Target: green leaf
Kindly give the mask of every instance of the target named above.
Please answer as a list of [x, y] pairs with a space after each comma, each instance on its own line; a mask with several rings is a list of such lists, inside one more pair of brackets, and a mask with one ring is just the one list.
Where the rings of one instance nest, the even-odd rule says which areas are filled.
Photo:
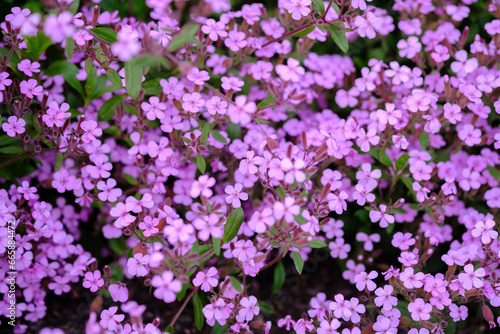
[[231, 241], [237, 234], [243, 222], [244, 218], [244, 214], [241, 207], [233, 210], [229, 215], [225, 224], [224, 231], [221, 241], [225, 244]]
[[284, 283], [286, 276], [285, 269], [283, 264], [282, 261], [279, 261], [276, 266], [274, 272], [273, 290], [273, 294], [275, 294], [280, 291]]
[[188, 24], [183, 27], [173, 38], [170, 42], [167, 48], [167, 51], [172, 52], [178, 50], [183, 47], [186, 42], [195, 43], [197, 44], [200, 43], [195, 37], [199, 30], [201, 24]]
[[[16, 138], [8, 136], [7, 134], [3, 134], [5, 135], [0, 135], [0, 146], [5, 146], [15, 143], [17, 144], [14, 146], [19, 146], [19, 142]], [[1, 121], [0, 119], [0, 123], [1, 125]]]
[[162, 88], [160, 84], [161, 78], [153, 78], [153, 79], [145, 81], [142, 84], [143, 89], [145, 90], [145, 94], [149, 95], [153, 95], [156, 96], [161, 94], [162, 90]]
[[112, 119], [115, 114], [115, 112], [116, 106], [121, 105], [126, 98], [126, 95], [122, 94], [124, 95], [117, 95], [106, 101], [101, 107], [98, 112], [98, 121], [108, 121]]
[[[89, 70], [87, 78], [85, 85], [85, 89], [87, 96], [91, 96], [94, 92], [96, 86], [97, 78], [97, 73], [96, 69], [92, 64], [90, 61], [90, 65], [88, 69]], [[85, 65], [87, 71], [87, 61]]]
[[298, 273], [301, 274], [302, 271], [304, 266], [304, 261], [299, 252], [292, 252], [292, 256], [294, 264]]
[[107, 28], [93, 28], [89, 29], [89, 31], [92, 35], [99, 39], [103, 41], [111, 44], [116, 42], [117, 40], [117, 32], [111, 29]]
[[226, 133], [227, 133], [229, 138], [233, 140], [239, 138], [241, 134], [241, 129], [239, 124], [236, 124], [229, 122], [226, 128]]
[[80, 81], [74, 76], [78, 73], [78, 69], [76, 65], [69, 62], [65, 60], [60, 60], [51, 64], [44, 72], [48, 76], [62, 75], [65, 79], [68, 84], [74, 88], [82, 95], [84, 94]]
[[243, 290], [241, 286], [241, 282], [239, 280], [232, 276], [229, 276], [231, 284], [235, 290], [236, 290], [241, 293], [243, 292]]
[[194, 312], [195, 324], [198, 331], [202, 331], [201, 330], [204, 324], [203, 305], [198, 293], [193, 294], [193, 304]]
[[315, 248], [323, 248], [327, 246], [326, 242], [322, 240], [318, 239], [313, 239], [309, 244], [310, 247]]
[[492, 166], [488, 166], [487, 168], [489, 172], [492, 177], [498, 180], [500, 180], [500, 171], [496, 168]]
[[209, 135], [211, 125], [208, 123], [206, 123], [203, 128], [202, 131], [200, 139], [201, 143], [206, 142], [206, 141], [208, 137], [208, 133]]
[[409, 154], [407, 153], [405, 153], [396, 160], [396, 170], [399, 171], [403, 170], [404, 167], [405, 169], [406, 164], [409, 159]]
[[174, 334], [174, 328], [172, 326], [168, 326], [165, 330], [167, 332], [171, 334]]
[[276, 189], [276, 192], [283, 198], [287, 197], [286, 196], [286, 193], [283, 188], [282, 189], [279, 185]]
[[108, 67], [105, 71], [106, 71], [106, 75], [110, 82], [114, 85], [120, 88], [123, 88], [122, 82], [121, 78], [116, 70], [113, 69]]
[[379, 149], [378, 156], [379, 161], [383, 163], [383, 164], [387, 166], [392, 167], [392, 161], [386, 153], [386, 149], [387, 148], [383, 147]]
[[65, 50], [67, 58], [70, 59], [72, 58], [75, 46], [75, 42], [73, 38], [71, 37], [67, 37], [66, 39], [66, 43]]
[[216, 130], [212, 130], [211, 133], [214, 139], [222, 143], [226, 144], [227, 142], [226, 138], [218, 131]]
[[420, 134], [419, 138], [419, 142], [422, 149], [425, 150], [427, 149], [429, 142], [429, 133], [425, 132], [427, 131], [422, 131]]
[[293, 37], [302, 37], [307, 35], [313, 31], [314, 31], [315, 27], [316, 26], [312, 26], [293, 34]]
[[226, 334], [229, 327], [227, 324], [223, 325], [221, 325], [217, 322], [216, 321], [212, 329], [211, 334]]
[[323, 0], [312, 0], [312, 8], [321, 13], [322, 14], [324, 14], [325, 10], [325, 8]]
[[401, 179], [408, 189], [412, 192], [414, 192], [413, 187], [413, 180], [411, 178], [404, 176], [402, 176]]
[[44, 72], [47, 76], [64, 75], [64, 74], [75, 75], [79, 72], [78, 68], [76, 65], [65, 60], [60, 60], [52, 63]]
[[301, 225], [307, 222], [307, 219], [305, 218], [300, 214], [301, 215], [297, 215], [294, 217], [296, 222], [300, 225]]
[[273, 94], [269, 94], [267, 98], [260, 102], [257, 107], [259, 109], [261, 109], [270, 105], [274, 103], [275, 103], [275, 96]]
[[74, 16], [77, 13], [80, 5], [80, 0], [76, 0], [71, 3], [72, 4], [68, 7], [68, 11], [72, 13]]
[[128, 174], [124, 173], [122, 173], [122, 174], [126, 181], [132, 185], [134, 185], [138, 184], [138, 180], [132, 176]]
[[149, 54], [145, 54], [136, 59], [136, 64], [137, 64], [142, 67], [147, 67], [151, 68], [162, 67], [166, 69], [171, 69], [171, 65], [170, 64], [166, 59], [165, 57], [161, 56], [156, 56]]
[[196, 160], [197, 166], [201, 173], [204, 174], [206, 170], [206, 163], [204, 159], [200, 153], [198, 153]]
[[256, 121], [259, 123], [267, 124], [271, 123], [269, 121], [262, 118], [256, 118]]
[[24, 151], [23, 147], [17, 146], [6, 146], [4, 147], [0, 147], [0, 153], [7, 154], [19, 154], [24, 152]]
[[88, 74], [90, 74], [91, 69], [92, 71], [93, 65], [93, 60], [91, 58], [87, 58], [87, 59], [84, 64], [85, 72]]
[[54, 44], [49, 37], [48, 37], [39, 29], [36, 36], [30, 36], [25, 38], [26, 44], [27, 44], [27, 48], [26, 52], [29, 57], [33, 60], [38, 60], [44, 51], [50, 46]]
[[125, 241], [124, 237], [122, 236], [123, 237], [109, 239], [109, 245], [112, 250], [117, 254], [120, 255], [124, 253], [128, 248]]
[[136, 64], [135, 59], [133, 59], [125, 63], [125, 77], [126, 89], [128, 94], [132, 99], [136, 99], [139, 94], [141, 89], [142, 79], [143, 74], [142, 67], [138, 64]]
[[58, 152], [56, 156], [55, 171], [59, 171], [62, 165], [63, 159], [63, 154]]
[[221, 242], [220, 238], [212, 238], [213, 248], [216, 255], [218, 256], [220, 255], [221, 247]]
[[346, 54], [349, 48], [349, 44], [347, 39], [346, 34], [336, 27], [326, 24], [322, 27], [330, 31], [330, 34], [333, 40], [341, 50]]
[[181, 291], [179, 291], [176, 295], [177, 302], [178, 301], [180, 301], [185, 297], [189, 283], [187, 282], [183, 284], [182, 287]]
[[275, 312], [274, 308], [269, 304], [265, 302], [261, 301], [259, 301], [258, 300], [257, 305], [260, 309], [261, 312], [269, 314], [274, 314]]

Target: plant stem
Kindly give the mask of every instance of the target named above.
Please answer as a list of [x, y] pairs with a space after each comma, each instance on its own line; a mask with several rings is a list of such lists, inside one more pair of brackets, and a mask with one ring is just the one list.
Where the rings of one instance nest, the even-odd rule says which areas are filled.
[[278, 256], [268, 263], [259, 269], [259, 272], [264, 271], [262, 270], [266, 269], [271, 266], [277, 262], [282, 258], [284, 254], [283, 253], [283, 248], [281, 248], [279, 253]]
[[264, 47], [268, 45], [281, 40], [296, 33], [304, 30], [316, 24], [314, 23], [316, 22], [310, 22], [291, 31], [277, 38], [275, 38], [264, 44], [262, 47]]
[[187, 304], [196, 292], [197, 291], [197, 287], [196, 289], [193, 289], [189, 295], [187, 297], [179, 309], [170, 323], [169, 326], [173, 327], [178, 318], [187, 305]]

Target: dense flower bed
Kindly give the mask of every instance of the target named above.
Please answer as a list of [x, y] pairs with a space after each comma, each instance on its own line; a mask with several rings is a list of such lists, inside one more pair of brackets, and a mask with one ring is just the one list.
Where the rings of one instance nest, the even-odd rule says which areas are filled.
[[[0, 281], [2, 326], [13, 327], [14, 333], [32, 333], [51, 310], [48, 296], [92, 295], [89, 318], [76, 331], [80, 333], [180, 333], [187, 330], [176, 322], [189, 309], [195, 328], [206, 333], [411, 333], [454, 333], [462, 328], [481, 330], [496, 327], [500, 297], [498, 221], [500, 217], [500, 116], [500, 0], [398, 0], [390, 3], [367, 0], [285, 0], [231, 5], [230, 0], [174, 1], [133, 1], [124, 11], [105, 11], [105, 1], [30, 1], [28, 8], [15, 7], [0, 25], [3, 35], [0, 51], [0, 185]], [[350, 293], [312, 294], [302, 317], [279, 314], [254, 286], [263, 271], [273, 271], [272, 293], [282, 293], [287, 257], [300, 275], [313, 251], [328, 252], [344, 271], [329, 273], [353, 286]], [[155, 314], [156, 319], [144, 320], [149, 304], [176, 304], [170, 316]], [[65, 333], [68, 327], [49, 324], [40, 333]], [[150, 293], [148, 302], [137, 302], [140, 290]]]

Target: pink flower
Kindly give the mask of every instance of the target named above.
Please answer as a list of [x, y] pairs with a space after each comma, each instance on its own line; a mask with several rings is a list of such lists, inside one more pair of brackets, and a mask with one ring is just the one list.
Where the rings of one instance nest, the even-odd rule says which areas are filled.
[[341, 192], [337, 194], [333, 193], [328, 194], [327, 198], [328, 202], [329, 209], [336, 212], [336, 213], [340, 215], [344, 211], [347, 209], [347, 203], [346, 201], [348, 197], [347, 193], [345, 191], [341, 191]]
[[253, 231], [257, 233], [264, 233], [268, 227], [274, 225], [275, 221], [272, 208], [267, 207], [260, 211], [255, 211], [252, 216], [248, 223], [249, 228]]
[[23, 72], [24, 72], [24, 74], [30, 77], [34, 74], [32, 73], [36, 73], [40, 72], [40, 68], [39, 70], [40, 64], [37, 62], [33, 62], [33, 63], [28, 59], [23, 59], [18, 65], [18, 69]]
[[26, 122], [21, 118], [18, 119], [16, 116], [11, 116], [7, 119], [8, 123], [3, 123], [2, 126], [2, 130], [6, 132], [8, 136], [13, 137], [17, 136], [15, 135], [17, 134], [21, 134], [25, 132], [25, 128]]
[[254, 295], [249, 297], [243, 297], [240, 301], [240, 305], [241, 307], [238, 314], [239, 316], [240, 317], [246, 321], [251, 321], [254, 317], [255, 316], [259, 314], [260, 310], [259, 306], [257, 306], [257, 299]]
[[264, 163], [264, 159], [261, 157], [254, 157], [255, 153], [254, 151], [248, 151], [246, 154], [247, 158], [246, 159], [242, 159], [239, 166], [239, 170], [242, 174], [246, 174], [248, 171], [251, 175], [257, 173], [258, 169], [256, 165], [260, 165]]
[[360, 291], [364, 291], [365, 287], [370, 291], [374, 291], [377, 287], [375, 283], [372, 280], [378, 276], [378, 273], [375, 271], [371, 271], [369, 274], [365, 272], [362, 272], [356, 276], [355, 276], [354, 280], [356, 283], [356, 288]]
[[151, 279], [151, 285], [157, 289], [154, 292], [154, 296], [159, 299], [161, 299], [166, 303], [170, 303], [176, 300], [176, 294], [182, 290], [182, 284], [179, 280], [175, 279], [173, 273], [170, 271], [165, 271], [160, 275], [156, 275]]
[[165, 116], [164, 111], [166, 110], [166, 106], [165, 103], [160, 102], [159, 98], [154, 96], [149, 98], [149, 103], [145, 102], [144, 101], [141, 105], [142, 109], [146, 112], [146, 115], [147, 119], [152, 121], [156, 119], [160, 119], [160, 120]]
[[136, 253], [133, 258], [129, 258], [127, 262], [128, 272], [131, 275], [138, 276], [136, 277], [141, 277], [145, 276], [149, 273], [149, 269], [147, 266], [149, 262], [150, 259], [150, 255], [144, 255], [140, 253]]
[[458, 137], [462, 140], [464, 141], [467, 146], [472, 146], [477, 145], [481, 143], [481, 130], [476, 128], [471, 124], [465, 124], [462, 129], [458, 132]]
[[292, 16], [293, 20], [300, 20], [303, 16], [307, 16], [310, 12], [311, 10], [310, 5], [311, 7], [311, 0], [288, 0], [285, 7]]
[[57, 127], [63, 127], [65, 119], [71, 116], [71, 112], [67, 112], [69, 109], [69, 104], [63, 102], [59, 108], [57, 102], [53, 101], [49, 103], [49, 107], [45, 115], [42, 116], [42, 120], [44, 121], [46, 125], [50, 127], [55, 125]]
[[107, 330], [113, 331], [117, 328], [118, 324], [122, 322], [124, 320], [125, 316], [126, 315], [120, 314], [116, 314], [118, 307], [114, 306], [112, 308], [111, 306], [108, 310], [104, 310], [101, 314], [101, 316], [100, 325], [105, 329], [109, 329]]
[[224, 100], [223, 100], [218, 96], [213, 96], [208, 100], [206, 102], [206, 107], [209, 114], [213, 115], [218, 114], [223, 115], [227, 113], [227, 111], [228, 103]]
[[141, 48], [141, 44], [138, 40], [139, 36], [136, 30], [135, 30], [129, 25], [123, 25], [121, 30], [117, 35], [117, 41], [111, 45], [111, 50], [114, 55], [118, 56], [119, 59], [124, 62], [131, 60], [133, 56], [137, 55]]
[[423, 281], [425, 277], [425, 276], [422, 272], [414, 273], [414, 268], [410, 267], [408, 267], [400, 274], [400, 278], [404, 285], [407, 289], [419, 288], [423, 286], [422, 280]]
[[295, 198], [287, 196], [283, 203], [278, 201], [274, 203], [274, 215], [277, 220], [284, 218], [287, 223], [290, 223], [294, 221], [294, 216], [299, 215], [300, 213], [300, 206], [295, 204]]
[[458, 279], [462, 286], [466, 290], [470, 290], [474, 287], [476, 288], [480, 288], [485, 284], [480, 278], [485, 277], [486, 273], [484, 268], [479, 268], [476, 270], [474, 270], [474, 266], [472, 264], [468, 264], [464, 266], [464, 271], [458, 275]]
[[155, 141], [150, 141], [148, 144], [149, 154], [152, 158], [156, 158], [157, 156], [160, 161], [166, 161], [168, 157], [172, 156], [173, 155], [173, 151], [169, 146], [168, 148], [169, 141], [167, 137], [161, 137], [160, 142], [158, 145]]
[[292, 163], [291, 158], [285, 157], [281, 163], [281, 167], [285, 174], [284, 179], [285, 183], [292, 184], [295, 182], [301, 183], [306, 180], [306, 174], [302, 170], [305, 166], [305, 162], [301, 159], [297, 159]]
[[383, 228], [387, 227], [389, 223], [390, 224], [394, 223], [394, 216], [388, 214], [387, 211], [387, 206], [383, 204], [379, 205], [379, 210], [374, 210], [370, 211], [369, 216], [371, 221], [374, 222], [380, 221], [379, 225]]
[[129, 225], [133, 222], [135, 221], [136, 217], [130, 214], [129, 215], [130, 209], [130, 208], [125, 206], [127, 205], [122, 203], [118, 203], [117, 205], [110, 210], [110, 215], [113, 217], [117, 218], [117, 219], [114, 223], [115, 226], [119, 228], [121, 227], [125, 227]]
[[196, 287], [201, 287], [201, 290], [207, 292], [212, 290], [212, 288], [217, 286], [218, 284], [218, 278], [217, 278], [219, 274], [217, 269], [215, 267], [211, 267], [205, 272], [201, 272], [203, 271], [198, 272], [196, 276], [193, 280], [193, 285]]
[[128, 299], [128, 294], [129, 296], [128, 290], [125, 284], [118, 282], [119, 283], [110, 284], [109, 288], [108, 289], [114, 302], [119, 302], [123, 303], [127, 301]]
[[241, 91], [241, 87], [245, 86], [244, 85], [244, 83], [241, 79], [234, 77], [222, 77], [221, 80], [222, 84], [222, 88], [226, 91], [233, 90], [231, 91], [236, 92]]
[[227, 38], [225, 39], [224, 44], [231, 50], [235, 52], [242, 48], [246, 47], [247, 46], [247, 42], [245, 33], [240, 31], [235, 30], [231, 30], [233, 31], [230, 31]]
[[462, 304], [459, 308], [456, 304], [453, 303], [449, 305], [450, 315], [455, 323], [461, 320], [465, 320], [467, 318], [468, 314], [468, 310], [467, 306], [463, 305]]
[[122, 195], [122, 190], [119, 188], [114, 188], [117, 184], [116, 180], [112, 178], [110, 178], [105, 181], [101, 180], [96, 185], [97, 189], [101, 191], [98, 195], [98, 196], [101, 201], [105, 201], [114, 202], [118, 199], [118, 197]]
[[200, 196], [201, 195], [207, 198], [209, 198], [212, 196], [213, 192], [210, 188], [211, 187], [215, 184], [215, 178], [211, 177], [210, 176], [205, 174], [206, 175], [201, 175], [198, 179], [198, 180], [193, 182], [190, 193], [191, 197], [196, 198]]
[[145, 237], [148, 237], [155, 234], [159, 232], [159, 229], [155, 227], [159, 224], [159, 219], [157, 218], [151, 218], [150, 216], [146, 216], [143, 221], [139, 223], [138, 227], [143, 230], [144, 230], [143, 233]]
[[381, 23], [379, 18], [375, 16], [375, 14], [371, 12], [367, 12], [366, 17], [360, 15], [356, 16], [354, 21], [354, 25], [358, 28], [357, 31], [360, 37], [366, 37], [372, 39], [376, 37], [376, 30], [381, 28]]
[[219, 215], [212, 213], [207, 216], [206, 215], [195, 219], [193, 222], [193, 226], [199, 231], [198, 236], [199, 240], [206, 241], [211, 237], [215, 238], [219, 238], [223, 236], [223, 231], [221, 226], [219, 226], [220, 218], [219, 220]]
[[492, 219], [487, 219], [486, 221], [487, 222], [479, 221], [475, 224], [475, 228], [471, 231], [472, 236], [477, 237], [481, 236], [481, 240], [483, 244], [487, 245], [493, 240], [497, 238], [498, 234], [499, 233], [492, 228], [494, 228], [496, 224], [495, 223]]
[[225, 27], [224, 23], [220, 22], [217, 22], [213, 19], [207, 19], [205, 23], [201, 28], [202, 32], [209, 35], [208, 37], [213, 41], [217, 41], [219, 37], [225, 37], [229, 34], [225, 31]]
[[43, 90], [43, 86], [37, 86], [37, 80], [33, 79], [29, 79], [28, 81], [24, 80], [20, 83], [20, 87], [21, 93], [27, 96], [27, 97], [32, 98], [41, 94]]
[[239, 240], [234, 244], [234, 248], [232, 251], [232, 255], [240, 261], [244, 262], [253, 259], [257, 252], [257, 248], [254, 246], [252, 241], [250, 240], [244, 241], [246, 240]]
[[225, 193], [229, 195], [225, 197], [226, 203], [231, 204], [234, 208], [238, 208], [242, 206], [241, 205], [240, 199], [244, 201], [248, 199], [248, 194], [244, 192], [241, 192], [244, 186], [240, 183], [236, 183], [234, 187], [230, 185], [228, 185], [225, 189]]
[[422, 321], [429, 320], [430, 318], [430, 313], [432, 310], [432, 305], [428, 303], [424, 303], [426, 302], [421, 298], [417, 298], [414, 302], [409, 303], [408, 308], [408, 310], [411, 314], [412, 319], [415, 321]]
[[299, 61], [293, 58], [288, 58], [287, 65], [281, 64], [276, 65], [275, 69], [277, 74], [285, 81], [300, 82], [300, 77], [304, 75], [306, 70], [301, 66]]
[[65, 11], [57, 15], [49, 15], [45, 20], [43, 31], [52, 41], [56, 43], [60, 43], [64, 41], [68, 37], [72, 36], [74, 32], [75, 28], [73, 24], [73, 14], [67, 11]]
[[184, 242], [188, 241], [194, 232], [194, 227], [191, 225], [187, 225], [183, 223], [182, 219], [175, 219], [166, 226], [163, 231], [165, 236], [168, 240], [170, 244], [174, 245], [179, 242]]
[[383, 310], [386, 311], [390, 310], [397, 305], [398, 300], [396, 296], [392, 296], [394, 289], [391, 285], [385, 285], [382, 289], [382, 287], [375, 290], [375, 294], [377, 297], [376, 296], [374, 300], [375, 304], [379, 307], [382, 306]]
[[102, 273], [98, 270], [97, 270], [93, 272], [87, 272], [84, 277], [83, 286], [83, 287], [87, 288], [91, 288], [90, 289], [91, 292], [95, 292], [101, 287], [104, 285], [104, 280], [100, 278]]
[[189, 73], [187, 75], [187, 79], [194, 83], [196, 85], [201, 86], [205, 83], [204, 82], [209, 80], [210, 78], [207, 71], [203, 70], [201, 72], [198, 68], [194, 67], [193, 67]]
[[83, 121], [81, 124], [81, 129], [85, 132], [82, 136], [82, 141], [85, 143], [89, 143], [92, 141], [96, 140], [96, 137], [98, 137], [102, 135], [102, 129], [97, 127], [97, 122], [92, 120], [88, 121]]
[[201, 98], [200, 94], [196, 92], [192, 92], [194, 93], [187, 93], [183, 95], [182, 100], [183, 101], [182, 106], [183, 109], [188, 112], [195, 113], [199, 112], [201, 108], [205, 105], [205, 100]]
[[243, 125], [248, 124], [251, 120], [251, 116], [257, 109], [255, 102], [247, 102], [247, 97], [244, 95], [240, 95], [235, 98], [235, 104], [229, 104], [228, 114], [230, 118], [232, 123]]
[[467, 52], [464, 50], [460, 50], [456, 52], [455, 57], [457, 61], [451, 63], [450, 69], [457, 74], [458, 77], [464, 77], [468, 74], [473, 72], [478, 66], [478, 60], [475, 58], [467, 59]]

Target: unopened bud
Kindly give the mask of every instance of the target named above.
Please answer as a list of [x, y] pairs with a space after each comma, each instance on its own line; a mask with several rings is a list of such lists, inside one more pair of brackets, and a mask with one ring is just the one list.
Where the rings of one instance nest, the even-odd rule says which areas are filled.
[[103, 300], [101, 295], [98, 295], [95, 300], [91, 303], [90, 308], [91, 312], [96, 313], [101, 309], [102, 303]]
[[488, 306], [487, 305], [483, 305], [482, 309], [483, 315], [486, 321], [489, 323], [490, 329], [491, 329], [497, 326], [496, 325], [494, 321], [494, 317], [492, 312]]

